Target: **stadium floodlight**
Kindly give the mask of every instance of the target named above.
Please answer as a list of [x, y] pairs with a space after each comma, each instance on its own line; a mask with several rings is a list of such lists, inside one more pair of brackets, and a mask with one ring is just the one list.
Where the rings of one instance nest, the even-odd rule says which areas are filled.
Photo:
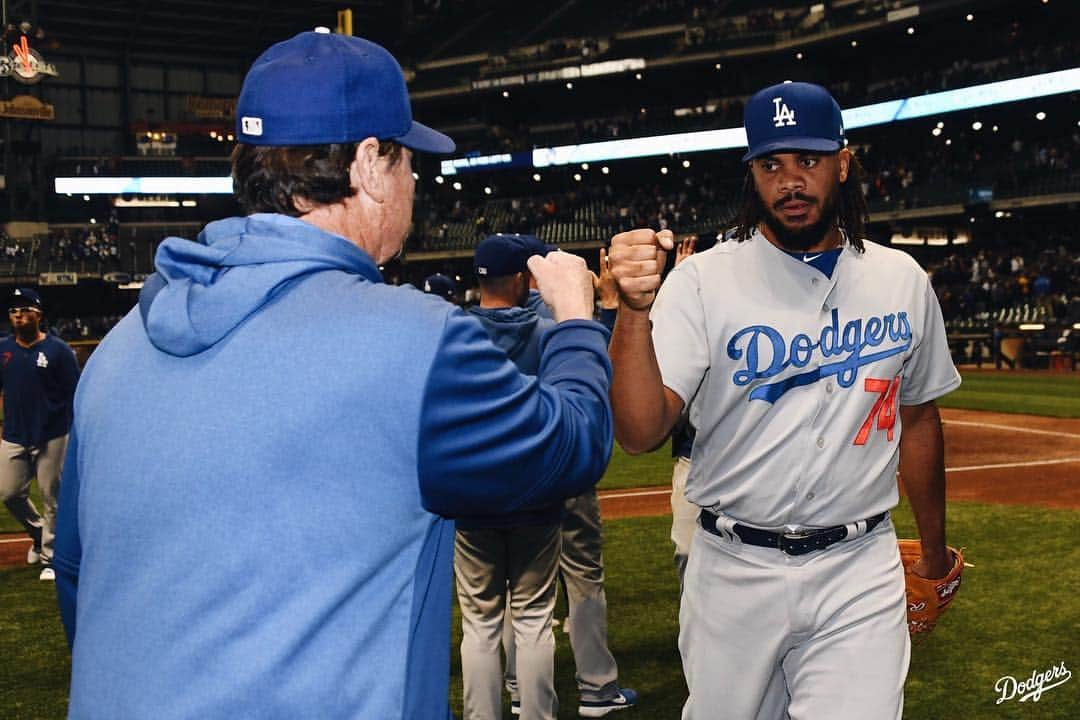
[[[1080, 90], [1080, 67], [1071, 69], [1018, 78], [850, 108], [843, 111], [845, 129], [850, 130], [970, 109], [1072, 92]], [[645, 157], [675, 153], [687, 153], [742, 148], [747, 144], [743, 127], [731, 128], [534, 149], [532, 153], [534, 168], [590, 161], [595, 162]]]
[[111, 195], [168, 195], [185, 194], [192, 195], [215, 194], [233, 194], [233, 185], [231, 176], [222, 177], [57, 177], [54, 182], [55, 192], [59, 194], [77, 193], [85, 196], [106, 194]]

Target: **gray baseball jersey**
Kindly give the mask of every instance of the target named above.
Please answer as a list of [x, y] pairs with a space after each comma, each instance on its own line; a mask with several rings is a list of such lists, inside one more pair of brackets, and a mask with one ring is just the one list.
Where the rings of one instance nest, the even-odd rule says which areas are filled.
[[664, 384], [691, 406], [691, 420], [698, 431], [685, 495], [696, 504], [761, 527], [838, 525], [874, 515], [894, 506], [898, 500], [896, 481], [900, 424], [898, 405], [920, 404], [949, 392], [961, 382], [948, 350], [939, 304], [923, 269], [907, 254], [866, 241], [864, 254], [844, 246], [831, 277], [779, 249], [757, 232], [747, 242], [725, 242], [693, 256], [674, 269], [661, 288], [651, 314], [656, 353]]

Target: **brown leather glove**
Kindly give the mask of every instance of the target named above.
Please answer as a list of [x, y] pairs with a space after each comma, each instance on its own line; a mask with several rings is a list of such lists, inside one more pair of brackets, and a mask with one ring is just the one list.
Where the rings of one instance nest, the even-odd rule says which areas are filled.
[[900, 539], [898, 543], [902, 562], [905, 572], [907, 611], [909, 633], [913, 636], [928, 633], [934, 628], [960, 588], [964, 562], [961, 552], [953, 547], [947, 547], [953, 557], [953, 564], [947, 575], [939, 579], [926, 579], [914, 573], [912, 567], [921, 555], [921, 545], [918, 539]]

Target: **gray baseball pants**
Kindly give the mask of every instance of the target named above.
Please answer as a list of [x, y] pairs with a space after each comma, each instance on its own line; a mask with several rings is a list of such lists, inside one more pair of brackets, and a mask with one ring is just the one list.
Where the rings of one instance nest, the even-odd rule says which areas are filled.
[[682, 720], [712, 720], [719, 716], [732, 720], [867, 720], [900, 720], [910, 648], [907, 626], [904, 576], [892, 523], [884, 520], [869, 534], [801, 556], [789, 556], [775, 549], [754, 546], [714, 535], [699, 527], [693, 539], [681, 601], [679, 646], [689, 693], [682, 715]]
[[555, 583], [560, 547], [560, 526], [556, 525], [505, 528], [457, 530], [455, 546], [455, 571], [463, 634], [461, 650], [464, 696], [464, 720], [497, 720], [502, 717], [502, 671], [500, 655], [505, 621], [511, 622], [517, 658], [507, 657], [507, 664], [516, 663], [520, 685], [519, 696], [522, 720], [555, 720], [559, 706], [554, 687], [554, 640], [552, 625], [555, 602]]
[[[569, 614], [567, 621], [571, 646], [573, 652], [580, 699], [584, 701], [599, 701], [613, 699], [619, 692], [617, 664], [608, 647], [607, 614], [602, 552], [602, 532], [598, 498], [594, 489], [566, 501], [565, 506], [567, 512], [562, 525], [562, 550], [559, 560], [560, 577], [567, 591]], [[516, 682], [512, 672], [514, 651], [508, 646], [506, 686], [513, 698], [517, 698]]]
[[[0, 498], [11, 513], [23, 526], [41, 552], [42, 562], [48, 565], [52, 560], [57, 500], [59, 494], [60, 476], [66, 452], [68, 435], [50, 439], [41, 447], [26, 446], [0, 439]], [[42, 495], [44, 516], [40, 515], [30, 498], [30, 482], [36, 477]]]

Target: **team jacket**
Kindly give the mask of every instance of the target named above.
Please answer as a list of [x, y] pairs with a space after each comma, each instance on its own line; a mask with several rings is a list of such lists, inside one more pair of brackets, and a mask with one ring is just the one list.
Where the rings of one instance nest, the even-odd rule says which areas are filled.
[[210, 223], [195, 243], [171, 237], [163, 242], [138, 306], [106, 337], [88, 364], [75, 399], [75, 418], [62, 487], [55, 556], [58, 592], [72, 653], [71, 718], [447, 718], [454, 516], [466, 512], [502, 513], [555, 501], [589, 488], [603, 473], [612, 439], [605, 329], [591, 321], [564, 322], [543, 337], [538, 377], [524, 376], [491, 341], [479, 322], [440, 299], [409, 288], [385, 286], [372, 259], [347, 240], [283, 215], [256, 215]]
[[19, 345], [13, 335], [0, 340], [0, 388], [3, 392], [3, 440], [25, 446], [42, 446], [50, 440], [67, 434], [72, 421], [72, 401], [79, 375], [78, 364], [73, 351], [64, 341], [52, 335], [47, 335], [44, 339], [28, 348]]

